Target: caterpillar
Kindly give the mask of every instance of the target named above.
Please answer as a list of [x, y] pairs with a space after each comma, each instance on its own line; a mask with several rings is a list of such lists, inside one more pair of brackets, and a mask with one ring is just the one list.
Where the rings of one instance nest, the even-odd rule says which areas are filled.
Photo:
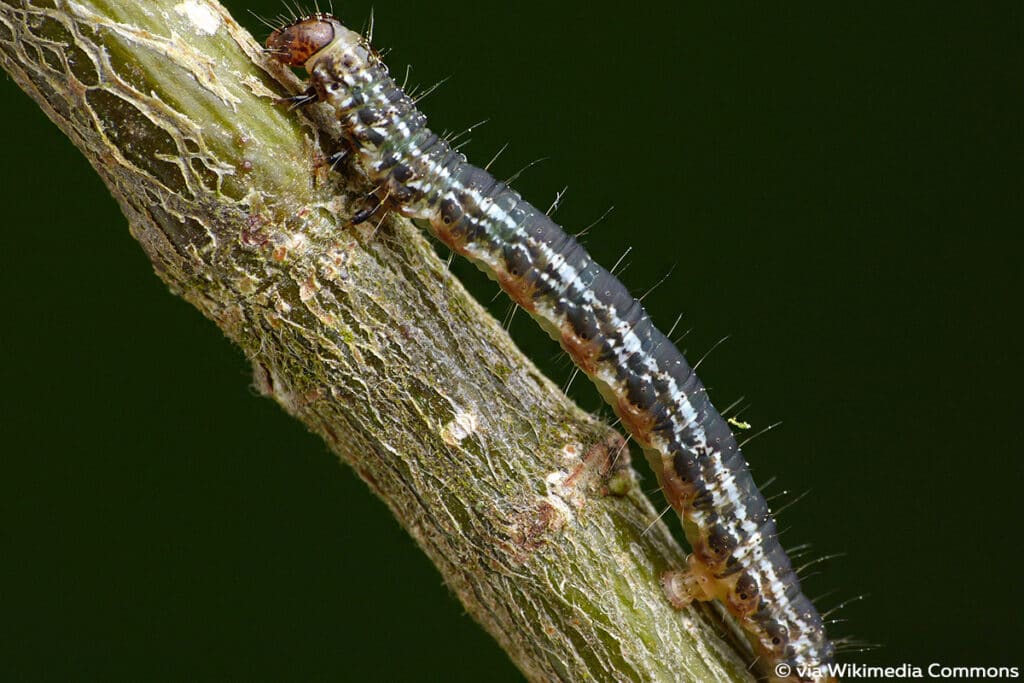
[[368, 40], [329, 14], [315, 13], [272, 32], [266, 43], [268, 52], [283, 65], [306, 68], [310, 87], [289, 100], [297, 104], [326, 102], [335, 109], [353, 164], [373, 189], [370, 205], [354, 214], [353, 223], [365, 222], [378, 212], [393, 211], [422, 223], [438, 240], [476, 264], [558, 341], [579, 368], [587, 374], [644, 451], [671, 506], [679, 513], [691, 551], [686, 571], [667, 573], [661, 580], [669, 600], [679, 609], [695, 600], [719, 600], [744, 628], [767, 678], [779, 681], [829, 681], [834, 652], [820, 615], [802, 591], [798, 577], [782, 547], [767, 502], [755, 484], [729, 425], [712, 405], [698, 376], [672, 342], [658, 330], [641, 304], [614, 275], [593, 261], [582, 246], [547, 216], [485, 170], [469, 164], [465, 156], [428, 128], [425, 116], [395, 82]]

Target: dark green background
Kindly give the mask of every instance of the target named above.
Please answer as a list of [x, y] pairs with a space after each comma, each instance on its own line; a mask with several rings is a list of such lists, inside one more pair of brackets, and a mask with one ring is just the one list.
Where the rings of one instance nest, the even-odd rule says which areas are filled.
[[[586, 239], [595, 258], [609, 266], [631, 245], [624, 281], [639, 293], [675, 271], [645, 302], [666, 327], [683, 311], [687, 352], [694, 361], [728, 333], [701, 368], [719, 407], [746, 395], [750, 423], [785, 423], [747, 448], [757, 478], [806, 496], [781, 516], [788, 546], [811, 541], [817, 554], [841, 553], [805, 584], [822, 608], [865, 593], [831, 630], [884, 646], [846, 661], [876, 663], [1020, 665], [1021, 379], [1019, 368], [1022, 16], [966, 2], [960, 10], [906, 9], [893, 2], [859, 9], [777, 6], [707, 10], [654, 0], [610, 12], [548, 2], [404, 4], [377, 1], [377, 40], [397, 74], [413, 63], [413, 83], [453, 77], [422, 105], [437, 129], [459, 129], [487, 117], [467, 151], [481, 165], [505, 142], [512, 143], [495, 170], [504, 176], [545, 155], [516, 185], [542, 207], [566, 184], [570, 190], [556, 219], [576, 230], [616, 208]], [[108, 193], [83, 159], [9, 79], [1, 79], [3, 332], [0, 336], [0, 676], [31, 679], [169, 679], [518, 680], [519, 674], [446, 592], [437, 573], [360, 481], [297, 423], [251, 391], [248, 365], [216, 328], [159, 283]], [[570, 373], [554, 346], [520, 315], [511, 331], [558, 382]], [[244, 8], [275, 14], [277, 1], [228, 3], [261, 39], [266, 32]], [[452, 266], [486, 301], [495, 289], [469, 266]], [[343, 18], [358, 28], [369, 13], [369, 2], [344, 2]], [[598, 410], [595, 393], [578, 391], [583, 406]]]

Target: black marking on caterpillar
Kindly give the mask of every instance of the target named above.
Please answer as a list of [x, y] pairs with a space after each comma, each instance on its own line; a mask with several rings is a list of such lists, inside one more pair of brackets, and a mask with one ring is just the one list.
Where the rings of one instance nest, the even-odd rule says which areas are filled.
[[594, 383], [647, 455], [671, 506], [680, 514], [691, 552], [688, 571], [667, 574], [662, 581], [669, 599], [679, 608], [694, 600], [718, 600], [736, 617], [752, 642], [767, 677], [778, 679], [777, 671], [789, 671], [782, 681], [830, 680], [823, 671], [817, 679], [810, 673], [833, 662], [834, 646], [827, 638], [822, 618], [804, 594], [761, 492], [757, 489], [727, 421], [714, 409], [697, 375], [671, 341], [656, 328], [641, 304], [614, 275], [593, 261], [579, 243], [507, 185], [476, 166], [427, 127], [425, 117], [389, 75], [386, 66], [361, 35], [348, 29], [332, 16], [317, 13], [274, 31], [267, 40], [268, 51], [284, 64], [308, 70], [310, 87], [292, 102], [325, 101], [335, 108], [355, 165], [373, 188], [374, 203], [354, 216], [357, 223], [387, 209], [427, 223], [430, 231], [450, 248], [472, 260], [553, 336]]

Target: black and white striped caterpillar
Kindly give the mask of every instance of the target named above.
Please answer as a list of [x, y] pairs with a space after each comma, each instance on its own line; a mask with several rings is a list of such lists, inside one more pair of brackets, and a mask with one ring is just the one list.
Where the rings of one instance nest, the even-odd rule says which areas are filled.
[[474, 261], [553, 336], [594, 383], [647, 455], [671, 506], [680, 514], [691, 552], [688, 571], [672, 573], [662, 578], [669, 599], [679, 608], [693, 600], [720, 600], [738, 620], [755, 647], [767, 678], [790, 681], [832, 680], [826, 669], [835, 654], [818, 612], [803, 593], [763, 496], [756, 487], [728, 423], [711, 404], [700, 380], [674, 344], [657, 329], [642, 306], [613, 274], [594, 262], [578, 242], [508, 186], [477, 167], [426, 127], [426, 118], [388, 74], [388, 70], [364, 38], [327, 14], [315, 14], [272, 32], [266, 47], [283, 64], [306, 67], [311, 85], [295, 102], [327, 102], [335, 109], [357, 168], [374, 188], [375, 203], [353, 217], [362, 223], [377, 211], [392, 210], [427, 223], [431, 232], [450, 248]]

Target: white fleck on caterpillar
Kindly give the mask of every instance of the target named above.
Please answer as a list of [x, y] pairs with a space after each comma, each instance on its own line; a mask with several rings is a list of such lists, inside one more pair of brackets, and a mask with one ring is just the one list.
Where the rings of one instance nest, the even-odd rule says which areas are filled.
[[735, 616], [753, 643], [766, 678], [795, 681], [832, 680], [825, 669], [833, 661], [834, 647], [827, 637], [822, 619], [805, 594], [783, 548], [765, 499], [755, 485], [727, 421], [714, 409], [698, 376], [672, 342], [656, 328], [643, 307], [614, 275], [593, 261], [579, 243], [507, 185], [476, 166], [426, 127], [426, 118], [388, 74], [388, 70], [364, 38], [327, 14], [314, 14], [273, 32], [267, 41], [268, 50], [281, 62], [308, 70], [310, 87], [292, 100], [298, 103], [326, 102], [334, 107], [356, 166], [374, 188], [375, 204], [355, 214], [356, 224], [388, 209], [425, 222], [438, 239], [479, 266], [548, 331], [592, 380], [646, 454], [671, 506], [680, 514], [691, 552], [688, 571], [670, 573], [661, 579], [671, 602], [679, 608], [694, 600], [718, 600]]

